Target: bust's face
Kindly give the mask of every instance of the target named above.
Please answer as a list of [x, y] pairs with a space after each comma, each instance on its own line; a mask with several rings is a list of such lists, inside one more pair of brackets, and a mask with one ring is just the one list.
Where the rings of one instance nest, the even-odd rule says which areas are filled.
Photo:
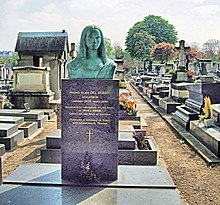
[[91, 49], [93, 50], [97, 50], [99, 47], [101, 43], [101, 35], [99, 31], [100, 30], [94, 29], [93, 29], [89, 31], [88, 32], [86, 36], [86, 46]]

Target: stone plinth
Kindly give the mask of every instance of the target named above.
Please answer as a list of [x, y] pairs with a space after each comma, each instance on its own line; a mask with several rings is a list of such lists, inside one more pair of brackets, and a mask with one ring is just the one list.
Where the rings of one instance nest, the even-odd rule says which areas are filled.
[[50, 89], [50, 85], [49, 76], [50, 68], [45, 67], [41, 67], [25, 66], [23, 67], [15, 67], [13, 70], [13, 76], [14, 80], [13, 85], [14, 88], [10, 95], [11, 97], [11, 101], [14, 105], [14, 108], [20, 108], [20, 109], [24, 108], [24, 103], [29, 103], [30, 108], [42, 108], [46, 109], [51, 107], [49, 107], [49, 102], [54, 99], [54, 94]]
[[210, 150], [218, 157], [220, 157], [220, 128], [215, 126], [209, 128], [205, 127], [203, 123], [200, 123], [198, 126], [198, 121], [191, 121], [190, 130], [191, 133], [201, 142]]
[[49, 76], [50, 68], [45, 67], [39, 68], [41, 67], [25, 66], [23, 67], [17, 67], [13, 68], [13, 75], [14, 81], [13, 88], [14, 86], [14, 91], [18, 91], [37, 92], [48, 92], [50, 91], [50, 87]]
[[220, 83], [202, 83], [200, 84], [194, 84], [187, 86], [187, 88], [189, 92], [189, 97], [185, 102], [188, 107], [192, 107], [191, 108], [200, 112], [204, 102], [204, 97], [209, 96], [212, 104], [216, 104], [220, 103], [220, 97], [219, 99], [220, 93]]
[[191, 83], [182, 82], [180, 83], [172, 83], [171, 86], [171, 95], [172, 99], [173, 99], [178, 102], [184, 103], [186, 100], [187, 99], [189, 98], [189, 91], [187, 89], [188, 86], [193, 84]]
[[[117, 180], [118, 150], [118, 120], [119, 94], [118, 81], [94, 79], [70, 79], [62, 81], [62, 146], [61, 144], [62, 152], [62, 179], [65, 181], [70, 181], [77, 184], [82, 183], [86, 176], [83, 170], [83, 167], [88, 165], [90, 169], [101, 181], [112, 180]], [[90, 184], [93, 181], [89, 181]]]
[[54, 98], [54, 93], [52, 92], [37, 92], [19, 91], [14, 91], [10, 93], [11, 99], [11, 101], [14, 106], [13, 108], [20, 109], [24, 109], [24, 103], [28, 103], [31, 109], [49, 109], [50, 107], [50, 103]]

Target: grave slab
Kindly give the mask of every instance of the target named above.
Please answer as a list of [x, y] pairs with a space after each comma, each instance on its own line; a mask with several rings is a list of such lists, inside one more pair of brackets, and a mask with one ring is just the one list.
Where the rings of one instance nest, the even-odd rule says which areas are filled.
[[24, 118], [23, 117], [19, 117], [7, 116], [0, 116], [0, 123], [10, 123], [19, 125], [23, 123], [24, 122]]
[[7, 137], [11, 135], [18, 130], [18, 125], [16, 124], [10, 124], [4, 123], [0, 123], [0, 138], [3, 137]]
[[220, 126], [220, 104], [212, 104], [213, 112], [213, 116], [217, 125]]
[[[154, 187], [169, 188], [175, 188], [175, 185], [170, 177], [168, 172], [165, 167], [161, 166], [134, 166], [118, 165], [118, 180], [107, 183], [103, 183], [101, 182], [97, 184], [93, 184], [94, 186], [113, 187], [130, 187], [130, 186], [138, 188], [146, 188], [150, 186]], [[31, 164], [27, 163], [19, 166], [3, 183], [19, 183], [28, 185], [29, 184], [42, 184], [59, 185], [63, 184], [64, 185], [70, 185], [72, 184], [66, 181], [62, 181], [61, 176], [61, 164], [55, 164], [37, 163]], [[87, 186], [92, 186], [91, 184]]]
[[47, 137], [46, 138], [46, 146], [47, 148], [56, 149], [61, 149], [61, 129], [57, 129], [53, 131], [54, 132], [49, 133]]
[[40, 117], [35, 119], [31, 119], [31, 118], [26, 121], [28, 121], [37, 122], [38, 128], [41, 128], [45, 126], [45, 125], [48, 121], [48, 116], [46, 115], [44, 115]]
[[0, 137], [0, 144], [4, 144], [6, 149], [6, 150], [10, 150], [17, 146], [20, 143], [24, 140], [24, 132], [22, 130], [18, 130], [20, 131], [17, 131], [11, 135], [10, 135], [6, 137]]
[[99, 205], [120, 205], [124, 204], [135, 205], [139, 204], [162, 205], [181, 205], [183, 204], [179, 196], [179, 195], [175, 189], [155, 189], [123, 188], [118, 189], [112, 188], [90, 187], [58, 187], [32, 186], [10, 185], [4, 185], [0, 187], [0, 191], [1, 203], [4, 204], [40, 205], [49, 205], [47, 204], [56, 205], [77, 205], [92, 205], [90, 204]]
[[44, 114], [44, 112], [39, 110], [31, 110], [28, 112], [24, 111], [26, 110], [20, 109], [1, 109], [0, 112], [0, 116], [9, 116], [24, 117], [25, 120], [30, 119], [37, 119], [43, 116]]
[[200, 123], [198, 126], [198, 121], [191, 121], [190, 130], [191, 133], [201, 142], [206, 146], [218, 157], [220, 157], [220, 128], [215, 126], [213, 127], [208, 128], [203, 125], [203, 123]]
[[37, 122], [31, 122], [31, 124], [26, 125], [26, 122], [22, 123], [21, 125], [19, 125], [18, 129], [21, 130], [25, 131], [24, 132], [24, 137], [26, 138], [30, 136], [37, 131], [38, 127], [38, 126]]

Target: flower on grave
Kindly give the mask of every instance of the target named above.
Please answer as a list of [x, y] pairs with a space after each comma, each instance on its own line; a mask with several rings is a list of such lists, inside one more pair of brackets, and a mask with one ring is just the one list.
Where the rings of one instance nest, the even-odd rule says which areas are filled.
[[13, 109], [11, 108], [15, 105], [13, 104], [7, 99], [4, 104], [4, 109]]
[[122, 109], [131, 114], [135, 114], [137, 112], [137, 108], [136, 104], [131, 96], [127, 95], [121, 93], [119, 96], [119, 108]]
[[211, 101], [209, 97], [206, 96], [204, 99], [204, 105], [202, 109], [203, 114], [199, 115], [199, 120], [198, 124], [202, 122], [204, 122], [205, 119], [213, 119], [213, 110], [211, 105]]
[[190, 77], [191, 77], [195, 76], [195, 72], [192, 70], [188, 70], [187, 72], [187, 76]]
[[120, 79], [119, 84], [119, 88], [121, 88], [126, 89], [127, 87], [125, 82], [122, 82]]
[[149, 138], [146, 136], [146, 131], [142, 131], [138, 132], [134, 131], [136, 132], [133, 132], [133, 137], [135, 140], [137, 144], [138, 149], [141, 150], [146, 150], [150, 149], [147, 139]]

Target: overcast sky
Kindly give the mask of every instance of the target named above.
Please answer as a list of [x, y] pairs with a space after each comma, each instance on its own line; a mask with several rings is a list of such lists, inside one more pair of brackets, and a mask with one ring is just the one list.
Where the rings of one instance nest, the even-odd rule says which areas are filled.
[[216, 39], [220, 40], [220, 0], [36, 0], [0, 0], [1, 9], [0, 30], [0, 50], [10, 50], [14, 51], [18, 32], [31, 31], [60, 31], [64, 29], [68, 32], [69, 38], [69, 42], [79, 42], [80, 35], [83, 28], [88, 25], [93, 24], [98, 25], [102, 29], [104, 36], [110, 39], [113, 43], [118, 41], [123, 47], [128, 30], [137, 22], [142, 21], [147, 15], [158, 15], [167, 20], [177, 29], [179, 41], [183, 39], [190, 44], [193, 42], [197, 42], [201, 45], [210, 39]]

